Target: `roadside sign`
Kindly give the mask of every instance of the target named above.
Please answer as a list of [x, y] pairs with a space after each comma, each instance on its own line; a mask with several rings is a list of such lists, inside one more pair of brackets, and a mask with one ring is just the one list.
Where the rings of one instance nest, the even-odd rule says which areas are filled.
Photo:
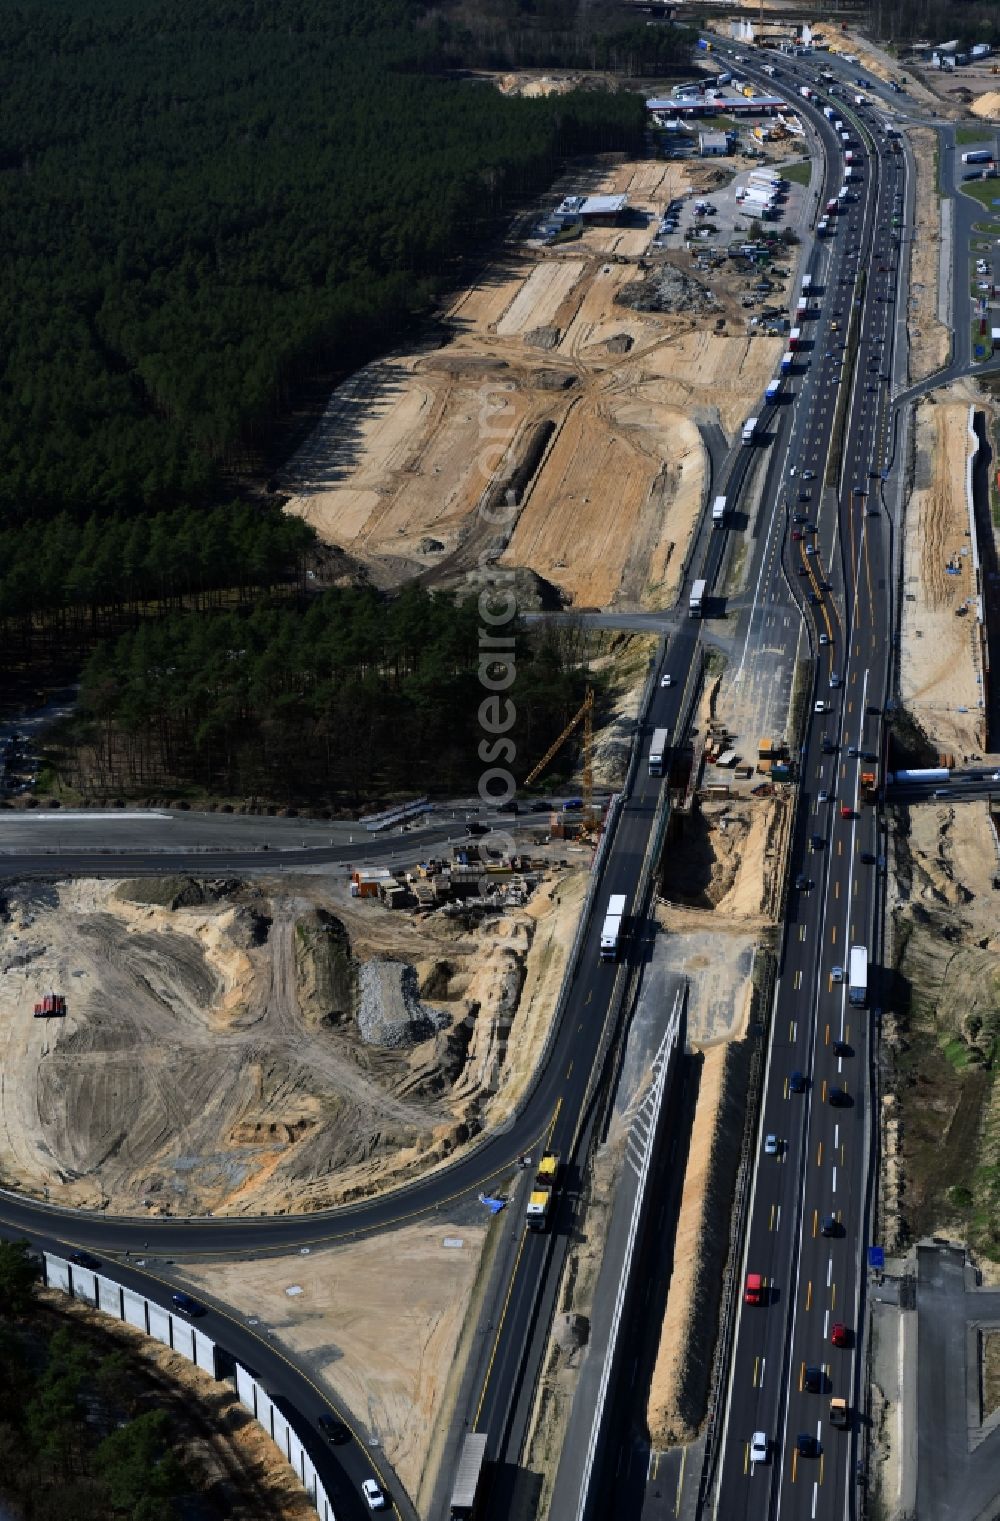
[[884, 1256], [884, 1249], [880, 1246], [870, 1246], [868, 1250], [868, 1263], [870, 1268], [875, 1271], [882, 1272], [884, 1268], [885, 1257]]

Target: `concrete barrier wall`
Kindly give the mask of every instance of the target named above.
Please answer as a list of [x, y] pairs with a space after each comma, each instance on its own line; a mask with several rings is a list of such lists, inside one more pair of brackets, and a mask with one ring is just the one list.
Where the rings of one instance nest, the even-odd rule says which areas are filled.
[[[58, 1289], [89, 1304], [113, 1318], [123, 1321], [166, 1345], [215, 1378], [219, 1378], [216, 1343], [193, 1325], [155, 1302], [101, 1274], [72, 1265], [65, 1259], [46, 1252], [43, 1256], [45, 1282], [48, 1287]], [[285, 1416], [278, 1411], [268, 1393], [244, 1367], [235, 1364], [237, 1397], [275, 1442], [297, 1474], [321, 1521], [336, 1521], [335, 1513], [301, 1440]]]
[[254, 1416], [285, 1456], [296, 1473], [314, 1506], [321, 1521], [336, 1521], [335, 1512], [298, 1435], [285, 1416], [278, 1410], [262, 1385], [241, 1364], [236, 1364], [236, 1386], [239, 1399]]

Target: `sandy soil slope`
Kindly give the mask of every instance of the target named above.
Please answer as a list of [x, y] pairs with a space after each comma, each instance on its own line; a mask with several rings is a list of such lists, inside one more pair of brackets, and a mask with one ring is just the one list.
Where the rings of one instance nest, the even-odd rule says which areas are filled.
[[[429, 342], [369, 366], [337, 389], [321, 422], [279, 481], [293, 511], [309, 520], [323, 539], [349, 552], [377, 584], [391, 586], [415, 575], [439, 584], [458, 584], [484, 558], [532, 570], [555, 586], [564, 601], [580, 606], [659, 607], [673, 600], [687, 544], [707, 489], [707, 460], [695, 422], [717, 420], [732, 433], [763, 389], [780, 354], [780, 339], [748, 339], [727, 268], [712, 277], [717, 304], [710, 316], [689, 311], [641, 312], [615, 302], [622, 286], [641, 275], [657, 215], [669, 199], [719, 172], [703, 165], [603, 160], [586, 173], [586, 189], [627, 192], [638, 217], [632, 226], [590, 229], [575, 243], [547, 249], [528, 244], [506, 248], [443, 312], [444, 346]], [[524, 459], [541, 424], [550, 432], [521, 501], [499, 521], [486, 516], [484, 498]], [[687, 269], [687, 256], [670, 255]]]
[[[545, 1036], [555, 996], [520, 1019], [521, 988], [559, 979], [570, 938], [561, 927], [578, 899], [578, 873], [554, 873], [528, 904], [473, 928], [438, 913], [419, 919], [337, 895], [313, 878], [266, 887], [219, 883], [200, 902], [136, 903], [113, 883], [10, 884], [0, 919], [0, 1176], [5, 1183], [69, 1204], [140, 1213], [255, 1212], [322, 1207], [440, 1162], [482, 1126], [484, 1108], [503, 1088], [504, 1104], [514, 1104], [526, 1078], [508, 1070], [507, 1033], [519, 1032], [526, 1049]], [[32, 1019], [33, 1002], [49, 987], [66, 994], [65, 1020]]]

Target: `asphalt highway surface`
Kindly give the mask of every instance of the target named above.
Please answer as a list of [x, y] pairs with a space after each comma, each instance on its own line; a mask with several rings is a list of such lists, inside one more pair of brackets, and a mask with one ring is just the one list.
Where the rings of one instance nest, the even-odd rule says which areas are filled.
[[[807, 615], [819, 671], [815, 701], [829, 705], [809, 725], [792, 868], [806, 879], [789, 904], [761, 1127], [781, 1142], [756, 1173], [745, 1269], [767, 1277], [767, 1304], [743, 1307], [736, 1333], [715, 1513], [726, 1518], [844, 1516], [853, 1484], [854, 1437], [829, 1427], [830, 1391], [856, 1405], [860, 1372], [855, 1334], [861, 1286], [868, 1160], [867, 1065], [871, 1008], [853, 1009], [833, 967], [847, 965], [850, 944], [871, 944], [879, 884], [877, 813], [860, 807], [860, 752], [879, 752], [890, 621], [890, 522], [879, 501], [880, 476], [891, 450], [888, 425], [899, 257], [894, 198], [902, 189], [903, 159], [838, 101], [861, 165], [845, 208], [809, 261], [817, 309], [807, 319], [792, 402], [761, 414], [771, 444], [764, 485], [774, 505], [755, 547], [755, 602], [773, 594]], [[104, 1256], [143, 1253], [156, 1260], [285, 1251], [382, 1230], [484, 1192], [503, 1192], [517, 1177], [517, 1156], [554, 1146], [569, 1164], [583, 1152], [603, 1038], [614, 1015], [629, 962], [601, 962], [598, 943], [608, 897], [622, 891], [633, 908], [662, 782], [647, 775], [645, 752], [653, 728], [676, 729], [699, 656], [702, 625], [679, 619], [665, 665], [674, 684], [657, 687], [639, 739], [644, 754], [609, 846], [592, 915], [557, 1027], [529, 1098], [509, 1132], [493, 1135], [445, 1170], [385, 1197], [324, 1214], [240, 1219], [130, 1219], [60, 1210], [11, 1195], [0, 1196], [0, 1226], [5, 1232], [68, 1242]], [[473, 1401], [474, 1426], [490, 1433], [489, 1457], [516, 1464], [525, 1430], [526, 1403], [547, 1330], [543, 1299], [565, 1252], [566, 1236], [523, 1234], [503, 1308]], [[358, 846], [337, 844], [261, 857], [260, 849], [175, 852], [61, 853], [59, 873], [135, 875], [183, 870], [220, 875], [357, 860]], [[215, 1306], [220, 1342], [264, 1374], [312, 1426], [319, 1392], [304, 1373], [269, 1349], [229, 1313]], [[714, 590], [725, 562], [728, 536], [704, 522], [691, 562]], [[842, 490], [823, 485], [838, 399], [850, 387]], [[736, 445], [721, 465], [715, 489], [737, 499], [759, 451]], [[322, 1449], [335, 1482], [355, 1497], [364, 1461]], [[0, 875], [53, 874], [52, 855], [0, 856]], [[819, 121], [829, 157], [824, 199], [836, 194], [842, 179], [841, 140]], [[750, 1464], [749, 1436], [760, 1429], [769, 1437], [769, 1462]], [[413, 853], [454, 837], [454, 825], [423, 831]], [[826, 1393], [805, 1393], [803, 1369], [820, 1364]], [[365, 841], [365, 858], [403, 846], [397, 838]], [[783, 62], [778, 85], [796, 93], [800, 70]], [[812, 1456], [798, 1456], [795, 1439], [800, 1431], [816, 1439]], [[831, 1347], [832, 1324], [847, 1325], [847, 1345]], [[790, 1093], [789, 1077], [797, 1069], [806, 1077], [805, 1092]], [[821, 1234], [825, 1215], [835, 1216], [834, 1235]]]
[[[817, 384], [796, 454], [786, 564], [805, 590], [819, 672], [801, 765], [802, 784], [790, 871], [797, 884], [788, 905], [763, 1096], [758, 1160], [752, 1192], [742, 1274], [760, 1274], [765, 1285], [760, 1304], [741, 1296], [717, 1474], [715, 1514], [728, 1518], [840, 1518], [851, 1512], [855, 1479], [855, 1414], [844, 1431], [830, 1424], [830, 1396], [843, 1396], [856, 1412], [861, 1374], [857, 1333], [862, 1289], [869, 1171], [868, 1067], [872, 1009], [850, 1004], [846, 979], [851, 945], [878, 957], [873, 941], [883, 849], [876, 810], [862, 804], [860, 773], [879, 764], [891, 622], [890, 525], [880, 499], [882, 474], [890, 465], [889, 396], [893, 373], [904, 160], [875, 124], [876, 115], [816, 86], [816, 65], [781, 60], [775, 84], [789, 89], [807, 81], [844, 121], [860, 171], [846, 209], [834, 217], [817, 311], [810, 323], [809, 365]], [[849, 386], [843, 460], [829, 464], [840, 395]], [[750, 1439], [759, 1431], [767, 1441], [767, 1458], [753, 1462]], [[842, 141], [824, 128], [834, 164]]]

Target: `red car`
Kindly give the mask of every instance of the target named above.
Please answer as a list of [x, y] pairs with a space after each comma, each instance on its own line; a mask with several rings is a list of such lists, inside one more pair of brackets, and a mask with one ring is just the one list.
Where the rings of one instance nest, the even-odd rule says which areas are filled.
[[847, 1347], [849, 1338], [846, 1326], [842, 1323], [837, 1322], [832, 1325], [830, 1336], [831, 1344], [836, 1347]]
[[744, 1296], [745, 1302], [752, 1305], [760, 1305], [765, 1302], [766, 1290], [762, 1275], [755, 1273], [748, 1273], [746, 1277]]

